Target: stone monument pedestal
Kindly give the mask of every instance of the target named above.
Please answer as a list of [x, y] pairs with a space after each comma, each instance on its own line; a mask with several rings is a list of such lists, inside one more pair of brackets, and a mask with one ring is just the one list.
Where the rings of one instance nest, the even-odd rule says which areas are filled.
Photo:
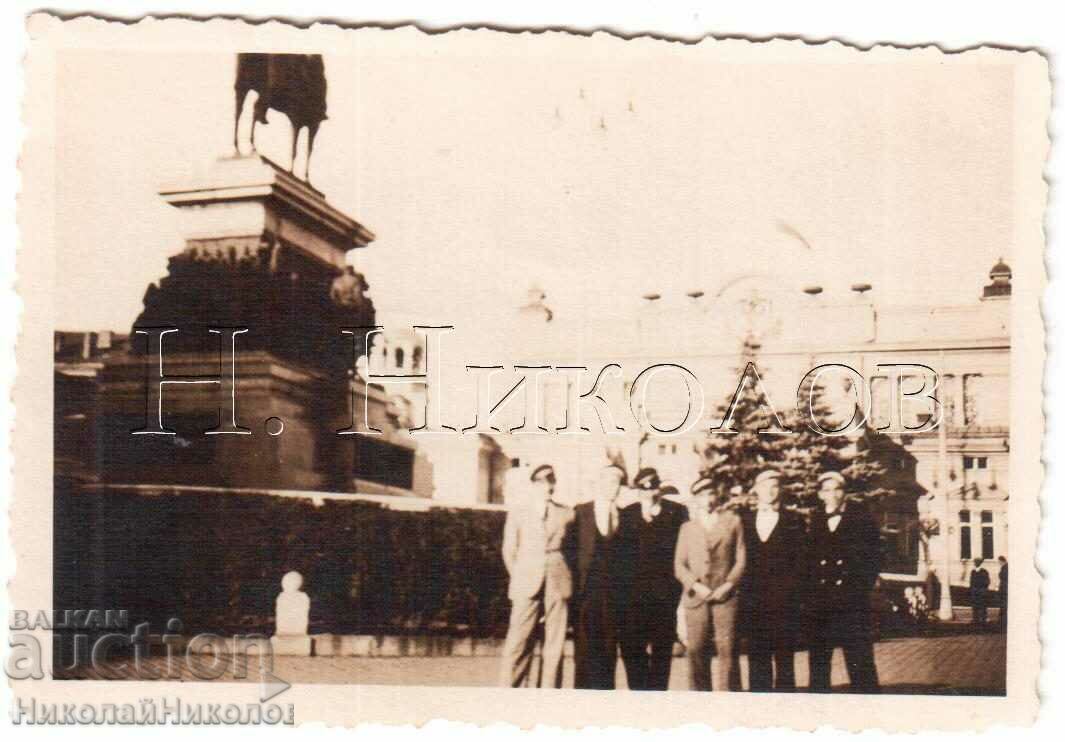
[[[336, 431], [351, 426], [352, 388], [356, 394], [356, 418], [360, 420], [367, 404], [372, 424], [388, 432], [397, 429], [386, 395], [353, 379], [355, 355], [364, 352], [362, 336], [343, 335], [344, 328], [372, 326], [376, 317], [365, 279], [348, 264], [347, 252], [367, 245], [375, 237], [369, 230], [330, 204], [320, 192], [259, 155], [217, 160], [207, 171], [185, 183], [164, 188], [159, 194], [180, 212], [185, 248], [170, 259], [167, 275], [146, 290], [143, 311], [134, 326], [129, 355], [111, 360], [100, 373], [100, 407], [97, 412], [97, 465], [102, 481], [181, 484], [255, 488], [353, 491], [357, 477], [353, 436], [336, 436]], [[149, 387], [160, 383], [158, 338], [151, 344], [144, 328], [177, 329], [163, 341], [163, 379], [215, 379], [232, 374], [237, 384], [185, 383], [166, 385], [162, 394], [163, 424], [175, 434], [131, 435], [134, 430], [157, 427], [159, 409], [148, 409]], [[226, 394], [236, 400], [236, 422], [249, 433], [206, 435], [233, 407]], [[232, 356], [229, 335], [211, 333], [209, 328], [242, 328], [232, 339]]]
[[[180, 484], [248, 488], [354, 491], [355, 470], [354, 449], [349, 436], [336, 436], [336, 431], [351, 425], [351, 401], [345, 377], [333, 378], [261, 350], [236, 353], [234, 393], [237, 423], [250, 431], [246, 434], [206, 435], [204, 431], [218, 425], [220, 414], [228, 414], [229, 405], [217, 385], [179, 384], [163, 391], [164, 425], [175, 431], [175, 435], [134, 435], [130, 432], [152, 424], [155, 411], [146, 411], [148, 358], [130, 355], [108, 364], [101, 372], [98, 438], [103, 447], [97, 454], [98, 467], [112, 483]], [[218, 357], [201, 354], [165, 354], [166, 375], [212, 377], [220, 374]], [[388, 431], [387, 400], [380, 390], [359, 385], [354, 388], [357, 411], [368, 405], [376, 426]]]

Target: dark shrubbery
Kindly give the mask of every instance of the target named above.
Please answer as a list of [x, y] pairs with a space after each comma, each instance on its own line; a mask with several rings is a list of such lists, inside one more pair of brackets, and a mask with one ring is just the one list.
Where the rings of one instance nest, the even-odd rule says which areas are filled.
[[57, 481], [55, 497], [55, 608], [129, 610], [130, 625], [149, 620], [152, 633], [162, 633], [169, 617], [181, 618], [186, 633], [273, 633], [274, 604], [283, 574], [294, 569], [304, 576], [304, 589], [312, 599], [311, 632], [396, 633], [431, 631], [482, 636], [503, 635], [507, 620], [506, 576], [500, 554], [503, 512], [431, 507], [428, 511], [394, 510], [369, 502], [326, 498], [317, 505], [309, 498], [190, 490], [164, 494], [118, 489], [87, 489]]

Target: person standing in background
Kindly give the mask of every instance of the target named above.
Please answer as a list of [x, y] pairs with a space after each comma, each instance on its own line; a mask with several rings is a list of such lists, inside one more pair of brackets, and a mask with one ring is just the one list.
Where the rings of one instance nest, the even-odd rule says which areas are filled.
[[970, 574], [970, 599], [972, 611], [972, 622], [979, 626], [985, 626], [987, 622], [987, 613], [988, 591], [990, 584], [990, 576], [987, 570], [982, 566], [983, 558], [977, 558], [974, 563], [974, 567]]
[[998, 561], [1000, 566], [998, 575], [999, 581], [999, 586], [998, 590], [1000, 606], [999, 623], [1000, 629], [1004, 632], [1007, 628], [1008, 594], [1008, 563], [1005, 556], [999, 556]]

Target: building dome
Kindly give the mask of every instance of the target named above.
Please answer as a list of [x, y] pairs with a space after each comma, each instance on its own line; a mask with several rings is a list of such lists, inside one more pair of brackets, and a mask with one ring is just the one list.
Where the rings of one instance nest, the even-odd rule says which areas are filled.
[[1010, 279], [1012, 276], [1012, 272], [1009, 266], [1008, 266], [1001, 257], [998, 262], [993, 266], [989, 274], [990, 278], [993, 280], [999, 277]]
[[1001, 257], [998, 262], [994, 265], [990, 272], [991, 283], [984, 287], [982, 299], [1001, 299], [1008, 298], [1012, 293], [1011, 285], [1012, 271]]

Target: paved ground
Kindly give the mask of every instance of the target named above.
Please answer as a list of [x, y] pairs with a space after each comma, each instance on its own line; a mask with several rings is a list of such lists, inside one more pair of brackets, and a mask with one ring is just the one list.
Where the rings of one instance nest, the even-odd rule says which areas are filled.
[[[878, 669], [885, 692], [905, 693], [976, 694], [1003, 694], [1005, 690], [1005, 635], [997, 633], [971, 633], [951, 636], [888, 639], [877, 643], [875, 650]], [[290, 683], [307, 683], [454, 686], [489, 686], [495, 684], [498, 668], [498, 657], [385, 658], [314, 657], [276, 657], [274, 674]], [[688, 686], [686, 659], [675, 658], [670, 683], [670, 690], [686, 690]], [[837, 650], [834, 657], [833, 685], [845, 686], [846, 678], [841, 652]], [[809, 677], [806, 652], [800, 652], [796, 659], [797, 682], [802, 687]], [[565, 669], [565, 687], [572, 687], [573, 663], [567, 657]], [[185, 680], [197, 680], [185, 665], [178, 669]], [[618, 688], [625, 688], [624, 672], [619, 661]], [[249, 681], [258, 680], [257, 666], [246, 674]], [[746, 657], [741, 662], [745, 688], [747, 680]], [[231, 667], [220, 679], [233, 680]], [[158, 659], [155, 664], [162, 670], [164, 660]]]

